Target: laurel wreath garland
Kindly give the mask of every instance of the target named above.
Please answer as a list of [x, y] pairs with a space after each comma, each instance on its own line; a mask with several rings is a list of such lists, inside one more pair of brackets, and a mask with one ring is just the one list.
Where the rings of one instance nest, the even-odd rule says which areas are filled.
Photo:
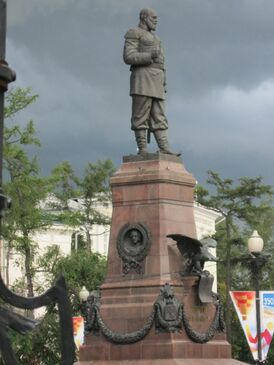
[[223, 316], [222, 304], [219, 301], [215, 304], [216, 310], [214, 318], [208, 329], [205, 333], [199, 333], [192, 328], [184, 310], [184, 307], [181, 303], [178, 309], [178, 318], [174, 321], [166, 321], [162, 316], [159, 303], [155, 302], [151, 313], [145, 322], [142, 328], [129, 333], [121, 334], [111, 330], [105, 323], [100, 314], [100, 306], [96, 302], [91, 309], [90, 321], [86, 325], [86, 330], [91, 331], [93, 327], [95, 327], [100, 330], [106, 339], [117, 344], [131, 344], [142, 340], [150, 331], [155, 321], [165, 330], [169, 332], [179, 331], [183, 323], [187, 335], [193, 342], [200, 343], [205, 343], [209, 341], [213, 338], [217, 331], [221, 332], [225, 332], [225, 326]]
[[136, 331], [129, 333], [124, 334], [120, 334], [111, 330], [112, 329], [108, 328], [101, 317], [98, 307], [96, 309], [95, 307], [97, 321], [102, 332], [102, 333], [108, 340], [117, 344], [131, 344], [139, 341], [143, 339], [149, 332], [154, 322], [155, 314], [155, 309], [153, 308], [152, 312], [145, 322], [144, 326], [140, 329]]
[[182, 320], [184, 327], [188, 336], [193, 342], [200, 343], [205, 343], [209, 341], [213, 338], [217, 331], [224, 332], [225, 332], [225, 324], [223, 318], [223, 314], [222, 307], [220, 302], [219, 301], [217, 305], [216, 303], [216, 311], [215, 316], [207, 331], [204, 333], [200, 333], [192, 329], [190, 325], [189, 321], [184, 311], [181, 313], [183, 313]]

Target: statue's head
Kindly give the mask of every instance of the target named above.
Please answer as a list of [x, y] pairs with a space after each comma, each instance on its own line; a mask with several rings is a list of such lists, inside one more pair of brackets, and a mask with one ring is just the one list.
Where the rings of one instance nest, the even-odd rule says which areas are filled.
[[140, 25], [142, 25], [146, 27], [149, 31], [154, 31], [156, 30], [157, 20], [157, 14], [153, 9], [149, 8], [145, 8], [141, 10], [139, 15], [140, 21]]
[[139, 243], [141, 243], [141, 235], [139, 231], [135, 229], [132, 229], [129, 234], [132, 244], [135, 245]]

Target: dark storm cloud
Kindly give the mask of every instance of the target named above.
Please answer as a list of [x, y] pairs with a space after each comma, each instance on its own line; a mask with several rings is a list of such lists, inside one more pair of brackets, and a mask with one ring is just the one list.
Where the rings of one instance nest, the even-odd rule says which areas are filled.
[[274, 174], [268, 166], [273, 163], [274, 107], [274, 2], [270, 0], [168, 0], [141, 1], [135, 0], [8, 0], [9, 19], [7, 59], [18, 72], [18, 86], [29, 86], [40, 95], [39, 101], [22, 116], [34, 118], [42, 141], [40, 156], [44, 173], [62, 160], [70, 160], [78, 170], [88, 161], [93, 161], [99, 158], [113, 158], [116, 164], [120, 164], [121, 156], [135, 151], [134, 137], [129, 129], [130, 109], [130, 99], [128, 95], [129, 70], [122, 60], [123, 36], [127, 29], [138, 23], [138, 11], [145, 6], [156, 8], [159, 16], [158, 32], [166, 49], [168, 84], [167, 114], [170, 121], [170, 139], [174, 149], [183, 150], [185, 163], [198, 179], [203, 179], [206, 169], [211, 168], [220, 171], [226, 176], [263, 175], [273, 184]]

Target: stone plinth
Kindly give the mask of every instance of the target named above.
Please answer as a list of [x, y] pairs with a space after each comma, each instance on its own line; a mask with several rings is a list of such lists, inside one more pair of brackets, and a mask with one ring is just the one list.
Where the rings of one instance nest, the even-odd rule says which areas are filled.
[[[153, 160], [134, 161], [134, 157], [123, 164], [111, 180], [113, 209], [108, 259], [108, 268], [106, 281], [103, 288], [111, 284], [119, 283], [129, 281], [131, 287], [133, 279], [136, 284], [144, 278], [149, 279], [150, 284], [163, 284], [168, 281], [174, 280], [181, 285], [181, 280], [178, 274], [181, 267], [180, 255], [174, 241], [165, 236], [171, 233], [180, 233], [196, 237], [193, 208], [193, 196], [195, 180], [184, 168], [180, 158], [172, 156], [169, 160], [162, 159], [168, 155], [156, 155]], [[133, 272], [125, 276], [122, 270], [122, 261], [118, 254], [116, 246], [118, 233], [126, 223], [142, 223], [150, 230], [152, 245], [148, 256], [143, 264], [143, 276], [137, 275]]]
[[[101, 288], [101, 302], [100, 313], [105, 323], [112, 331], [123, 334], [136, 331], [143, 327], [152, 310], [161, 288], [166, 283], [172, 285], [179, 300], [183, 302], [189, 320], [193, 329], [199, 332], [206, 332], [215, 315], [215, 305], [200, 305], [197, 294], [198, 277], [182, 278], [179, 273], [181, 268], [181, 256], [174, 241], [165, 237], [169, 234], [176, 233], [184, 234], [196, 238], [193, 208], [195, 178], [186, 171], [180, 158], [173, 156], [154, 154], [142, 158], [138, 156], [129, 156], [124, 158], [124, 162], [111, 180], [113, 207], [113, 213], [108, 258], [107, 277]], [[128, 345], [120, 345], [109, 342], [101, 335], [97, 336], [90, 334], [86, 336], [85, 343], [80, 350], [80, 365], [89, 364], [104, 365], [125, 364], [164, 364], [193, 365], [197, 364], [224, 365], [241, 364], [231, 359], [231, 349], [223, 333], [217, 333], [213, 339], [205, 344], [194, 343], [188, 337], [183, 329], [176, 333], [157, 332], [153, 326], [148, 335], [141, 341]], [[146, 227], [149, 233], [151, 245], [148, 254], [141, 263], [142, 271], [138, 273], [133, 269], [126, 274], [123, 270], [123, 261], [117, 252], [117, 241], [121, 230], [125, 224], [135, 225], [140, 224]], [[197, 359], [211, 359], [206, 362]]]

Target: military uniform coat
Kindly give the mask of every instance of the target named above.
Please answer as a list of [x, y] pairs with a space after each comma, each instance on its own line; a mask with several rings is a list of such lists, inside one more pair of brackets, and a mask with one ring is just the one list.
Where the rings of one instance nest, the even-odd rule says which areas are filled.
[[[148, 31], [139, 27], [128, 30], [125, 36], [125, 42], [123, 55], [125, 63], [131, 65], [130, 92], [130, 96], [137, 95], [145, 96], [165, 100], [165, 80], [164, 57], [164, 52], [159, 37]], [[159, 55], [156, 59], [152, 59], [152, 52], [155, 50], [159, 50]]]

